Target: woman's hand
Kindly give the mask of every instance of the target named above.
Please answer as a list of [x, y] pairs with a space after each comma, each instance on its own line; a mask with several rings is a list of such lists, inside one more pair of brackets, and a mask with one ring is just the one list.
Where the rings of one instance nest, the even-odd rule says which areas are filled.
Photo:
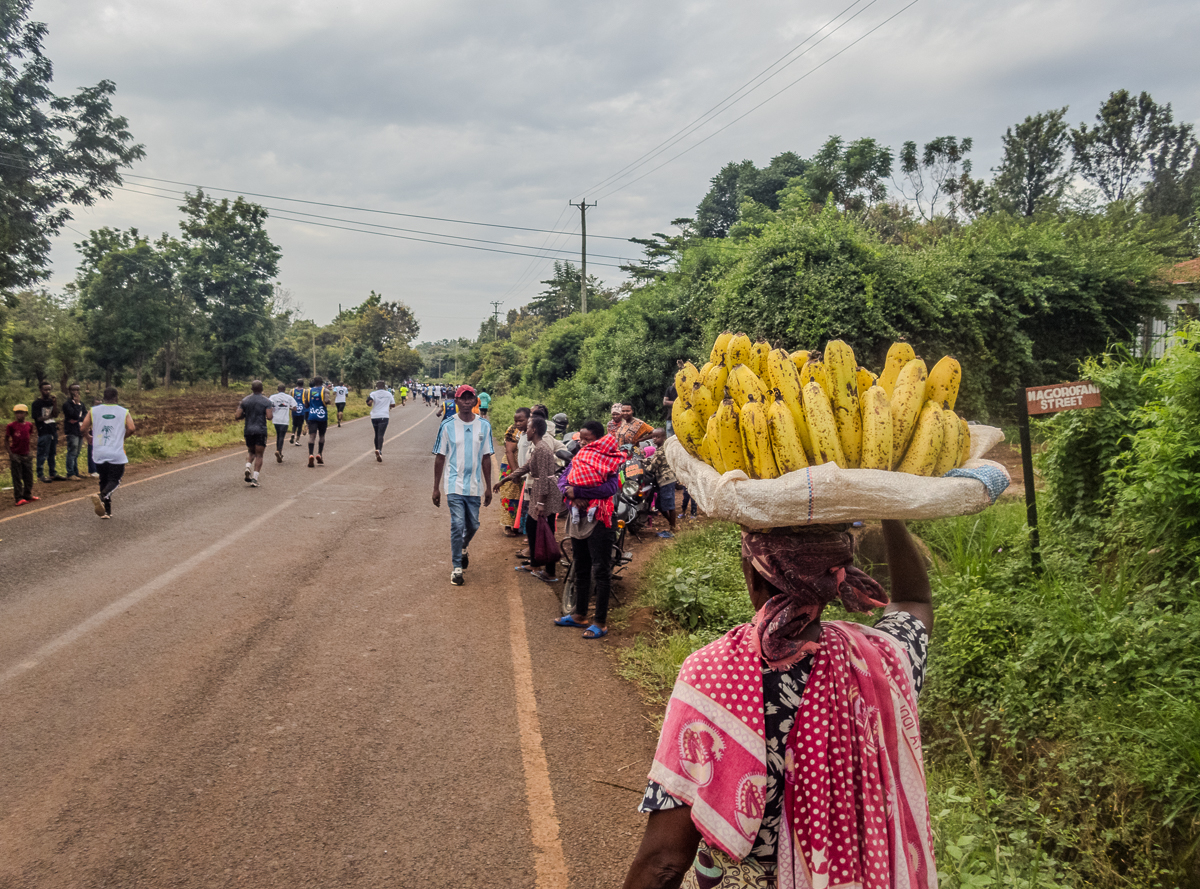
[[499, 480], [495, 484], [492, 489], [494, 493], [498, 494], [500, 489], [507, 481], [507, 476], [501, 476]]

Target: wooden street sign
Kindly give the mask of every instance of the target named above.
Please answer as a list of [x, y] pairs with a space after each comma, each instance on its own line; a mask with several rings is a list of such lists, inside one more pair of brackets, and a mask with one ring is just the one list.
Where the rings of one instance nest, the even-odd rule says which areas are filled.
[[1092, 408], [1101, 406], [1101, 395], [1099, 390], [1091, 381], [1077, 381], [1030, 388], [1025, 389], [1027, 413], [1031, 415], [1037, 415], [1077, 409]]

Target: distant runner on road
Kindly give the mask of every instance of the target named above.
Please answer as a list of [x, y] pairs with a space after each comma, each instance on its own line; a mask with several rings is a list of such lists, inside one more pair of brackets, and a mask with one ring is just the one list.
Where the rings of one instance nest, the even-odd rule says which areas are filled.
[[292, 412], [293, 427], [290, 442], [296, 446], [301, 446], [301, 439], [303, 435], [307, 411], [303, 400], [307, 391], [303, 378], [297, 378], [295, 386], [290, 393], [295, 403]]
[[112, 514], [112, 496], [121, 481], [128, 460], [124, 448], [125, 435], [135, 432], [135, 425], [128, 411], [117, 404], [118, 390], [110, 386], [105, 389], [102, 403], [92, 408], [81, 424], [81, 433], [85, 435], [91, 430], [93, 434], [93, 459], [99, 474], [99, 494], [92, 495], [94, 511], [101, 519], [110, 519]]
[[259, 474], [261, 470], [267, 442], [268, 424], [273, 418], [273, 406], [271, 400], [263, 396], [263, 384], [261, 380], [254, 380], [251, 385], [252, 394], [243, 399], [235, 413], [235, 419], [245, 419], [244, 437], [248, 452], [248, 460], [245, 467], [244, 480], [253, 487], [259, 487]]
[[349, 390], [344, 384], [340, 383], [333, 387], [335, 405], [337, 418], [337, 427], [341, 428], [341, 423]]
[[289, 425], [289, 420], [297, 405], [296, 399], [285, 391], [285, 387], [282, 383], [277, 386], [277, 392], [270, 397], [273, 412], [272, 420], [276, 433], [276, 447], [275, 454], [278, 464], [283, 462], [282, 450]]
[[[328, 404], [329, 392], [322, 377], [317, 376], [312, 379], [312, 387], [304, 392], [304, 405], [307, 413], [308, 431], [308, 465], [311, 469], [317, 464], [323, 465], [323, 450], [328, 422]], [[314, 444], [318, 445], [314, 464]]]
[[400, 404], [405, 406], [409, 391], [407, 386], [403, 385], [399, 389]]
[[455, 402], [458, 411], [441, 424], [433, 449], [435, 456], [432, 503], [440, 508], [442, 472], [449, 466], [446, 477], [447, 499], [451, 520], [452, 585], [464, 585], [463, 570], [468, 567], [469, 559], [466, 549], [479, 527], [479, 508], [482, 494], [483, 505], [490, 505], [492, 497], [491, 468], [494, 449], [490, 422], [473, 413], [477, 398], [474, 390], [469, 384], [458, 387]]
[[487, 418], [490, 405], [491, 398], [490, 394], [485, 391], [479, 393], [478, 397], [479, 401], [478, 406], [478, 412], [481, 417]]
[[385, 381], [379, 379], [376, 383], [376, 389], [370, 393], [367, 399], [367, 403], [371, 408], [371, 420], [374, 431], [374, 445], [377, 462], [382, 462], [382, 450], [384, 438], [389, 421], [390, 410], [395, 407], [395, 401], [391, 393], [386, 387]]

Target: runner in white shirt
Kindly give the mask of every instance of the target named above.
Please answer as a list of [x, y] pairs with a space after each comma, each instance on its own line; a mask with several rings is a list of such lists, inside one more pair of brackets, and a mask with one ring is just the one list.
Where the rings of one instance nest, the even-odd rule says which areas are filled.
[[432, 502], [440, 507], [442, 475], [446, 469], [447, 499], [451, 520], [452, 585], [464, 584], [463, 569], [468, 568], [469, 560], [466, 549], [479, 527], [479, 509], [482, 495], [483, 506], [490, 505], [492, 497], [491, 471], [494, 448], [490, 423], [473, 412], [477, 399], [474, 389], [468, 385], [461, 385], [455, 394], [456, 412], [441, 423], [433, 450], [435, 456]]
[[343, 383], [339, 382], [339, 384], [333, 387], [335, 405], [337, 417], [337, 425], [340, 429], [349, 389]]
[[293, 411], [297, 408], [297, 403], [294, 397], [285, 391], [285, 384], [278, 384], [277, 392], [269, 397], [273, 407], [273, 417], [272, 421], [276, 432], [277, 440], [276, 459], [278, 464], [283, 462], [283, 455], [282, 451], [284, 439], [287, 434], [289, 421]]
[[96, 465], [99, 476], [100, 493], [91, 496], [95, 513], [102, 519], [110, 519], [112, 512], [112, 494], [119, 485], [128, 461], [124, 448], [125, 435], [135, 432], [135, 425], [128, 411], [117, 404], [118, 392], [113, 386], [104, 390], [103, 402], [93, 407], [81, 423], [81, 435], [85, 436], [91, 430], [93, 439], [93, 461]]
[[382, 462], [382, 450], [384, 437], [389, 421], [389, 412], [396, 404], [391, 392], [387, 388], [384, 380], [378, 380], [374, 391], [370, 393], [367, 399], [367, 403], [371, 408], [371, 420], [374, 430], [374, 443], [377, 462]]

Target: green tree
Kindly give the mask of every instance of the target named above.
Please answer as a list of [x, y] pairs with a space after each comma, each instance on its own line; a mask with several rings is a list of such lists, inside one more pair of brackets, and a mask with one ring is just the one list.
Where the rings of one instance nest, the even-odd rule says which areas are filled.
[[167, 256], [132, 230], [113, 241], [132, 241], [131, 245], [108, 251], [81, 278], [79, 289], [89, 352], [94, 362], [104, 370], [108, 382], [114, 373], [127, 366], [135, 367], [140, 390], [144, 366], [171, 336], [171, 305], [175, 285], [174, 271]]
[[112, 115], [111, 100], [116, 85], [106, 79], [71, 96], [58, 96], [51, 91], [52, 65], [41, 49], [48, 30], [43, 23], [27, 21], [32, 0], [0, 0], [0, 150], [5, 162], [0, 165], [0, 293], [30, 286], [46, 277], [50, 240], [71, 218], [70, 205], [87, 206], [111, 195], [111, 187], [122, 182], [118, 171], [144, 156], [143, 146], [133, 143], [124, 118]]
[[1083, 178], [1098, 188], [1108, 201], [1116, 201], [1131, 197], [1139, 184], [1151, 172], [1153, 161], [1174, 143], [1186, 144], [1191, 136], [1191, 125], [1175, 125], [1170, 104], [1160, 105], [1145, 91], [1136, 96], [1123, 89], [1110, 94], [1096, 115], [1096, 126], [1090, 127], [1084, 122], [1070, 132], [1076, 167]]
[[772, 159], [766, 167], [760, 169], [749, 159], [739, 163], [729, 162], [711, 181], [711, 188], [697, 208], [696, 231], [703, 238], [724, 238], [738, 220], [742, 204], [747, 198], [772, 210], [779, 209], [779, 193], [787, 187], [789, 182], [806, 171], [808, 162], [792, 152], [785, 152]]
[[422, 369], [424, 362], [419, 352], [405, 343], [393, 342], [384, 349], [380, 357], [380, 371], [383, 377], [391, 381], [397, 381], [406, 380], [416, 375]]
[[1000, 165], [993, 170], [995, 174], [989, 195], [989, 202], [993, 209], [1027, 217], [1057, 206], [1069, 182], [1070, 172], [1067, 154], [1070, 138], [1064, 118], [1069, 108], [1064, 107], [1026, 117], [1023, 122], [1007, 129], [1002, 139], [1003, 155]]
[[278, 380], [289, 384], [299, 377], [307, 377], [310, 369], [308, 356], [301, 353], [289, 343], [285, 342], [274, 347], [267, 357], [267, 369]]
[[1200, 147], [1193, 135], [1191, 125], [1184, 124], [1175, 128], [1175, 132], [1161, 144], [1159, 150], [1151, 159], [1151, 179], [1145, 190], [1142, 205], [1144, 210], [1156, 218], [1173, 215], [1183, 219], [1193, 216], [1200, 207]]
[[971, 178], [971, 163], [967, 156], [972, 149], [973, 141], [968, 137], [960, 140], [952, 136], [943, 136], [926, 143], [920, 151], [914, 141], [905, 142], [899, 154], [900, 170], [906, 183], [900, 189], [905, 198], [915, 205], [922, 218], [931, 221], [936, 217], [939, 202], [946, 201], [946, 216], [955, 219], [959, 210], [972, 211], [978, 199], [980, 184]]
[[893, 160], [891, 150], [871, 138], [861, 138], [846, 146], [841, 136], [830, 137], [810, 161], [806, 172], [794, 182], [810, 203], [823, 204], [831, 197], [845, 211], [861, 211], [869, 205], [883, 200], [887, 194], [886, 179], [891, 176]]
[[406, 345], [419, 334], [420, 325], [411, 309], [402, 302], [386, 302], [372, 290], [368, 298], [361, 305], [350, 311], [348, 319], [352, 316], [355, 326], [353, 337], [371, 345], [380, 354], [393, 345]]
[[679, 235], [668, 235], [657, 231], [649, 238], [629, 238], [631, 242], [640, 245], [644, 252], [644, 257], [641, 261], [621, 265], [620, 270], [627, 272], [636, 283], [643, 283], [655, 280], [665, 275], [668, 266], [677, 262], [683, 251], [696, 235], [693, 219], [684, 217], [672, 220], [671, 225], [680, 229]]
[[230, 374], [247, 374], [255, 371], [271, 330], [272, 280], [277, 275], [280, 252], [267, 233], [265, 223], [268, 216], [266, 209], [243, 198], [214, 200], [199, 191], [186, 194], [183, 209], [180, 281], [192, 291], [206, 316], [211, 347], [219, 367], [221, 386], [228, 387]]
[[344, 352], [340, 363], [341, 377], [344, 382], [354, 387], [357, 391], [361, 391], [362, 387], [370, 385], [379, 378], [380, 366], [380, 355], [371, 345], [361, 342], [355, 342], [349, 344]]
[[[580, 268], [568, 261], [555, 261], [553, 278], [539, 282], [547, 285], [547, 289], [538, 294], [526, 307], [530, 313], [542, 318], [551, 323], [579, 311], [581, 307], [581, 296], [580, 291], [582, 275]], [[588, 294], [589, 310], [598, 310], [611, 306], [616, 300], [615, 292], [605, 287], [597, 277], [588, 275]]]

